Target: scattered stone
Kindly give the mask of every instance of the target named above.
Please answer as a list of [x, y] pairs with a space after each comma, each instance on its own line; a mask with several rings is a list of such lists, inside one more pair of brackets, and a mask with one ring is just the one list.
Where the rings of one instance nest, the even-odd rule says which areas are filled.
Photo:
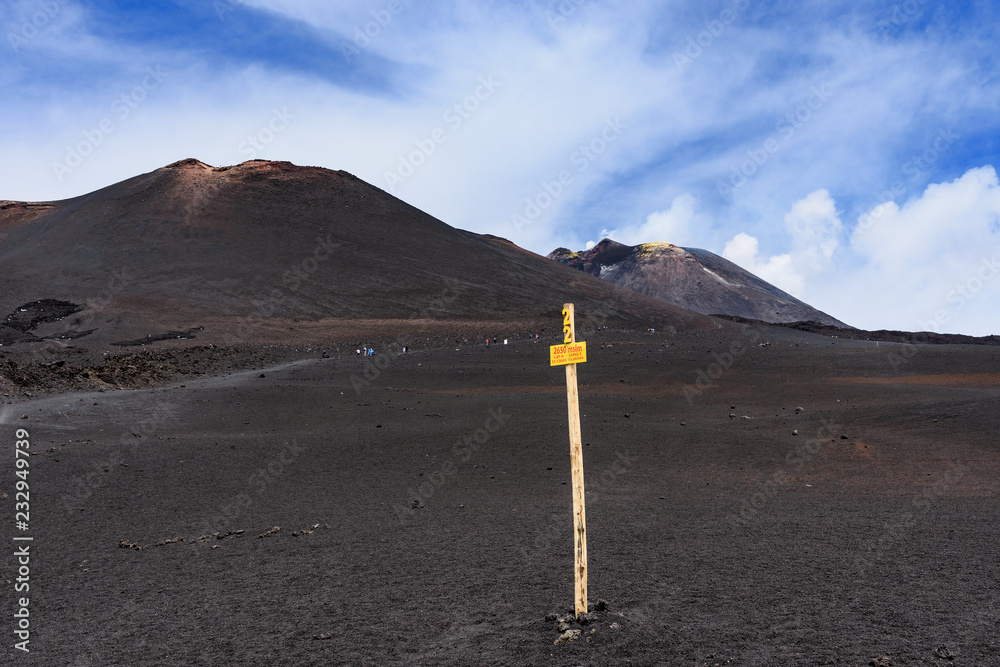
[[273, 526], [270, 530], [266, 531], [258, 536], [258, 538], [263, 538], [268, 536], [281, 530], [280, 526]]
[[848, 437], [847, 435], [841, 434], [839, 438], [845, 440], [849, 438]]
[[557, 630], [561, 633], [571, 629], [570, 623], [562, 621], [557, 624]]
[[411, 503], [411, 507], [415, 509], [423, 508], [425, 506], [424, 505], [420, 499], [414, 499]]
[[891, 667], [892, 663], [890, 656], [882, 656], [877, 658], [872, 659], [868, 664], [872, 667]]
[[549, 623], [553, 623], [557, 621], [558, 619], [558, 615], [553, 613], [551, 613], [547, 615], [546, 614], [545, 621]]
[[686, 424], [686, 422], [682, 421], [680, 422], [680, 426], [685, 426]]
[[798, 414], [804, 411], [804, 408], [800, 407], [796, 407], [794, 411], [795, 411], [796, 414]]
[[792, 433], [793, 436], [797, 436], [798, 435], [798, 431], [796, 428]]
[[21, 419], [28, 419], [28, 415], [26, 414], [22, 414]]
[[332, 634], [330, 633], [323, 633], [316, 635], [312, 638], [315, 640], [328, 640], [332, 638]]
[[610, 626], [611, 629], [616, 630], [620, 628], [620, 624], [617, 622], [613, 622]]
[[184, 537], [177, 537], [173, 539], [168, 539], [158, 542], [155, 546], [163, 546], [167, 544], [182, 542], [184, 541]]
[[217, 533], [212, 534], [219, 540], [225, 539], [241, 535], [246, 531], [242, 530], [236, 531], [229, 531], [225, 534]]
[[579, 639], [583, 631], [579, 629], [569, 629], [562, 633], [554, 642], [555, 645], [571, 642]]
[[729, 416], [730, 419], [732, 419], [736, 417], [736, 414], [734, 413], [730, 413]]
[[119, 548], [133, 549], [138, 551], [148, 548], [145, 546], [143, 546], [136, 543], [131, 543], [124, 540], [119, 541]]
[[953, 660], [955, 656], [946, 646], [942, 645], [935, 649], [934, 653], [936, 657], [947, 660]]
[[605, 600], [601, 598], [599, 598], [594, 606], [594, 610], [600, 612], [604, 612], [608, 611], [609, 607], [609, 603]]

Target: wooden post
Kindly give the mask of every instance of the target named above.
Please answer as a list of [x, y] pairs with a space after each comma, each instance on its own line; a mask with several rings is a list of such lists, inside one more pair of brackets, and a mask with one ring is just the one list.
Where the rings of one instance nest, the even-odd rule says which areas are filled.
[[[566, 364], [569, 433], [571, 461], [575, 549], [575, 614], [587, 613], [587, 561], [584, 478], [577, 373], [577, 363]], [[564, 322], [564, 344], [576, 343], [575, 336], [574, 303], [565, 303], [562, 311]]]

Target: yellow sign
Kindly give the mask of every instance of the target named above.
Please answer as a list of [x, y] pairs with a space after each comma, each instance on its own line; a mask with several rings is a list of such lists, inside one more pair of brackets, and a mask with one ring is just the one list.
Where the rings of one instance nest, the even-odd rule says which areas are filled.
[[586, 342], [578, 342], [569, 344], [550, 346], [550, 366], [584, 363], [587, 361], [586, 354]]

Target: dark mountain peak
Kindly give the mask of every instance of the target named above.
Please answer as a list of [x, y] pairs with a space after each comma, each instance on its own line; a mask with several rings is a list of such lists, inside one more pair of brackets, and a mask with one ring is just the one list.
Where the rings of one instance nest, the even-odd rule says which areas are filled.
[[458, 230], [346, 172], [276, 161], [254, 160], [219, 168], [191, 157], [72, 199], [38, 205], [9, 202], [0, 205], [0, 314], [45, 298], [84, 306], [67, 321], [39, 323], [38, 338], [85, 333], [88, 345], [105, 345], [116, 341], [159, 340], [158, 336], [198, 330], [199, 341], [285, 341], [299, 337], [345, 336], [356, 327], [415, 327], [414, 322], [470, 323], [541, 329], [567, 301], [576, 303], [580, 325], [613, 322], [640, 326], [715, 329], [717, 322], [555, 264], [506, 240]]
[[615, 265], [627, 260], [643, 263], [656, 261], [665, 253], [683, 256], [687, 259], [693, 259], [686, 250], [669, 243], [655, 242], [631, 246], [620, 243], [609, 238], [605, 238], [589, 249], [574, 252], [566, 248], [558, 248], [549, 254], [548, 257], [596, 276], [600, 276], [603, 268]]
[[215, 168], [194, 158], [187, 158], [165, 166], [164, 169], [184, 169], [188, 168], [193, 169], [201, 169], [214, 170]]
[[289, 178], [317, 176], [348, 178], [358, 180], [354, 175], [342, 170], [331, 170], [323, 167], [301, 166], [288, 161], [254, 159], [233, 165], [216, 167], [203, 162], [195, 158], [188, 158], [170, 164], [151, 173], [167, 173], [212, 176], [220, 178], [231, 179], [235, 177], [253, 178]]
[[680, 247], [666, 242], [654, 242], [631, 246], [606, 238], [590, 249], [574, 252], [564, 248], [555, 249], [548, 257], [563, 264], [674, 305], [705, 314], [718, 314], [778, 323], [810, 320], [824, 324], [843, 327], [847, 325], [795, 298], [722, 257], [702, 249]]

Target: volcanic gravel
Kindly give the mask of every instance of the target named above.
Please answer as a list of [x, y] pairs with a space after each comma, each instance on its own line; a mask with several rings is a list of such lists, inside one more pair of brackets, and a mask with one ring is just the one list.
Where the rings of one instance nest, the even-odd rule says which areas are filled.
[[[572, 529], [565, 374], [549, 366], [547, 345], [557, 343], [555, 327], [538, 342], [511, 333], [510, 344], [457, 343], [413, 344], [405, 356], [384, 348], [361, 358], [345, 345], [323, 359], [315, 347], [282, 354], [241, 349], [245, 362], [221, 368], [210, 346], [172, 347], [168, 354], [205, 358], [201, 371], [129, 389], [82, 390], [73, 384], [7, 391], [0, 413], [11, 449], [16, 427], [31, 432], [31, 656], [12, 649], [10, 613], [4, 623], [11, 664], [60, 665], [983, 665], [998, 664], [998, 522], [1000, 351], [988, 346], [919, 346], [901, 362], [889, 356], [900, 346], [834, 339], [772, 326], [705, 332], [585, 331], [589, 361], [579, 367], [587, 499], [590, 601], [594, 608], [583, 623], [573, 618]], [[17, 566], [9, 548], [4, 576], [9, 585]], [[13, 457], [2, 490], [13, 497]]]

